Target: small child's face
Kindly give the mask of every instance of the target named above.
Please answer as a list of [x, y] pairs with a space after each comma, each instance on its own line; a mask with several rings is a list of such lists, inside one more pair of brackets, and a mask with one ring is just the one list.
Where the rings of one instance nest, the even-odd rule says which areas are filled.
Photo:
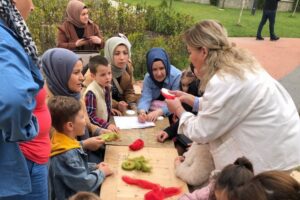
[[193, 80], [192, 78], [185, 77], [181, 79], [181, 85], [182, 91], [187, 93], [189, 88], [189, 86]]
[[80, 136], [84, 135], [85, 132], [86, 122], [83, 110], [80, 110], [75, 117], [74, 121], [73, 122], [73, 132], [74, 132], [76, 136]]
[[111, 68], [110, 64], [109, 66], [100, 65], [97, 67], [97, 71], [95, 75], [94, 76], [95, 81], [102, 87], [106, 87], [110, 85], [111, 84], [112, 76]]

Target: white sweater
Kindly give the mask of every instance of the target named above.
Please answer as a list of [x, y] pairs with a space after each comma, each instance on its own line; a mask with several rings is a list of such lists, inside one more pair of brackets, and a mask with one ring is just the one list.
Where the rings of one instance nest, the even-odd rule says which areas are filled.
[[197, 116], [187, 112], [183, 113], [180, 118], [179, 131], [194, 141], [200, 143], [209, 143], [214, 162], [216, 169], [221, 169], [228, 164], [233, 163], [238, 157], [245, 156], [254, 164], [255, 174], [267, 170], [288, 170], [300, 165], [300, 120], [295, 105], [287, 91], [274, 79], [266, 71], [262, 70], [255, 74], [247, 72], [245, 80], [240, 80], [229, 75], [224, 76], [214, 75], [209, 82], [207, 86], [203, 97], [200, 98], [199, 112]]

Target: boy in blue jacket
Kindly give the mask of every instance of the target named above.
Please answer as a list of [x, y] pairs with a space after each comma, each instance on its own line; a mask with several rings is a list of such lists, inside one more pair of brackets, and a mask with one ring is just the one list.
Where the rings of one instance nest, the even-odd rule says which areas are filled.
[[73, 195], [78, 191], [82, 191], [97, 192], [100, 185], [104, 180], [106, 176], [112, 175], [112, 172], [106, 163], [101, 162], [99, 164], [87, 162], [87, 155], [81, 147], [80, 143], [76, 139], [77, 136], [83, 136], [85, 127], [86, 124], [83, 111], [80, 102], [75, 99], [76, 98], [61, 96], [55, 96], [48, 101], [48, 105], [51, 115], [53, 127], [56, 129], [51, 139], [51, 160], [49, 169], [50, 189], [50, 199], [55, 200], [64, 200]]

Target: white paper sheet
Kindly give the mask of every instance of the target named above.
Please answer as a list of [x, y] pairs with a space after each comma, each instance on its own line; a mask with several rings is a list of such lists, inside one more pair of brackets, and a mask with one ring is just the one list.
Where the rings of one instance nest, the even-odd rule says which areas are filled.
[[136, 116], [114, 116], [115, 125], [121, 129], [127, 129], [140, 128], [144, 128], [156, 126], [154, 122], [148, 122], [142, 123], [138, 122], [138, 117]]

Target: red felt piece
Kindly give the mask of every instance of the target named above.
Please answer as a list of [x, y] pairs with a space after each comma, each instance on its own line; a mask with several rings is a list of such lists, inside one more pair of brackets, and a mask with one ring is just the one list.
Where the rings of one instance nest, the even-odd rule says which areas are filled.
[[144, 141], [140, 139], [135, 140], [130, 146], [129, 144], [129, 147], [132, 151], [136, 151], [142, 149], [144, 146]]
[[160, 185], [158, 184], [153, 183], [145, 180], [139, 179], [135, 179], [128, 176], [122, 176], [122, 180], [128, 184], [132, 185], [136, 185], [142, 188], [147, 189], [151, 189], [160, 188]]

